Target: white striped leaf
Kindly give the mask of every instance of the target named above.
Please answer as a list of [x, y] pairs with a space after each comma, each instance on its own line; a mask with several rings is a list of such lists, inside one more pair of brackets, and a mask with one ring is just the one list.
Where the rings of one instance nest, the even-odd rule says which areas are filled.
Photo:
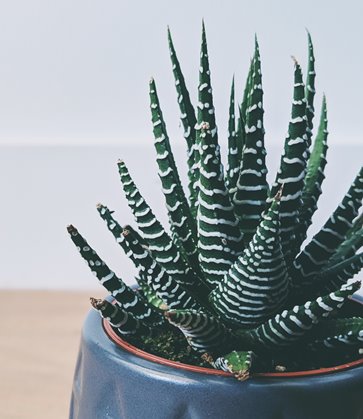
[[129, 228], [126, 227], [123, 232], [125, 238], [127, 243], [139, 265], [142, 274], [147, 283], [161, 300], [163, 300], [167, 307], [173, 309], [200, 309], [200, 306], [193, 296], [177, 282], [173, 276], [169, 275], [165, 269], [156, 262], [150, 254], [148, 250], [140, 244], [136, 237]]
[[250, 83], [248, 83], [249, 90], [247, 94], [247, 105], [245, 111], [241, 111], [243, 119], [243, 113], [245, 112], [245, 136], [242, 154], [242, 159], [233, 202], [236, 213], [240, 221], [240, 228], [244, 235], [244, 240], [246, 244], [250, 241], [260, 221], [262, 213], [266, 207], [266, 201], [268, 190], [268, 186], [266, 178], [267, 172], [265, 157], [266, 153], [264, 142], [264, 136], [265, 132], [263, 122], [264, 109], [263, 108], [263, 97], [261, 67], [259, 48], [256, 38], [255, 45], [255, 52], [251, 70]]
[[231, 331], [217, 318], [203, 312], [191, 310], [175, 310], [166, 312], [166, 317], [169, 322], [180, 329], [187, 339], [190, 346], [196, 351], [202, 353], [208, 352], [209, 353], [218, 356], [229, 347], [233, 346], [234, 337]]
[[350, 188], [337, 208], [321, 229], [305, 247], [298, 257], [294, 260], [290, 275], [293, 280], [293, 285], [296, 290], [312, 283], [316, 274], [323, 270], [328, 263], [329, 259], [336, 251], [340, 244], [344, 242], [346, 236], [353, 224], [353, 220], [357, 217], [359, 208], [362, 204], [363, 192], [363, 166]]
[[200, 169], [197, 219], [198, 223], [198, 246], [200, 266], [208, 283], [214, 285], [218, 283], [242, 250], [242, 236], [239, 230], [238, 221], [235, 215], [224, 180], [223, 169], [218, 142], [211, 85], [208, 55], [204, 25], [203, 24], [199, 79], [198, 124], [198, 131], [199, 165]]
[[168, 28], [168, 36], [170, 55], [177, 93], [177, 99], [181, 115], [180, 117], [184, 131], [184, 137], [186, 141], [188, 150], [188, 157], [187, 161], [188, 165], [188, 176], [189, 197], [192, 214], [196, 217], [197, 205], [197, 193], [196, 186], [199, 176], [197, 163], [197, 157], [198, 151], [196, 145], [196, 134], [195, 127], [197, 122], [194, 108], [191, 102], [190, 97], [180, 65], [173, 43], [170, 31]]
[[347, 298], [360, 288], [360, 280], [349, 284], [343, 285], [340, 290], [329, 294], [314, 301], [307, 301], [304, 305], [296, 306], [290, 310], [285, 310], [258, 327], [251, 332], [251, 337], [255, 339], [255, 343], [256, 347], [268, 348], [271, 350], [277, 350], [294, 344], [305, 337], [308, 332], [312, 329], [314, 325], [333, 314], [342, 307]]
[[127, 312], [131, 314], [136, 318], [148, 324], [155, 325], [163, 324], [163, 318], [160, 313], [155, 310], [156, 309], [139, 298], [137, 294], [129, 287], [113, 272], [90, 246], [74, 226], [70, 225], [67, 229], [73, 242], [76, 246], [79, 252], [88, 265], [91, 270], [96, 276], [101, 284], [106, 288], [115, 299], [120, 307]]
[[305, 89], [302, 77], [302, 73], [300, 65], [295, 61], [294, 84], [294, 91], [290, 123], [283, 153], [281, 159], [280, 167], [270, 193], [270, 199], [276, 194], [281, 185], [285, 185], [284, 186], [280, 212], [282, 246], [286, 261], [289, 263], [295, 256], [292, 244], [296, 239], [296, 230], [299, 224], [298, 214], [301, 204], [301, 198], [306, 168], [307, 150], [307, 136], [306, 132], [307, 128]]
[[171, 148], [170, 143], [158, 98], [155, 82], [151, 80], [149, 89], [153, 129], [155, 140], [154, 144], [157, 154], [157, 162], [159, 170], [159, 177], [161, 181], [163, 193], [165, 197], [172, 232], [177, 236], [178, 241], [184, 250], [187, 259], [194, 272], [200, 273], [197, 251], [197, 232], [195, 220], [193, 218], [187, 201], [184, 194], [180, 179]]
[[98, 311], [102, 318], [106, 319], [120, 334], [127, 337], [131, 337], [140, 335], [147, 336], [155, 335], [157, 330], [156, 328], [153, 328], [145, 324], [139, 319], [115, 304], [113, 304], [106, 300], [91, 298], [90, 300], [93, 308]]
[[287, 269], [281, 248], [279, 230], [280, 225], [279, 220], [280, 191], [279, 195], [274, 200], [269, 210], [264, 216], [253, 238], [243, 253], [234, 264], [224, 278], [211, 293], [210, 300], [221, 317], [228, 321], [247, 327], [251, 327], [261, 323], [266, 320], [282, 306], [288, 296], [289, 286], [289, 281]]

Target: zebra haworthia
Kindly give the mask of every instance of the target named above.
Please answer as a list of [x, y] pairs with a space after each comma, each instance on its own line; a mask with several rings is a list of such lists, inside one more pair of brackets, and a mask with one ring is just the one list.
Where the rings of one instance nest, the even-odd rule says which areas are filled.
[[[189, 197], [185, 195], [172, 149], [154, 80], [150, 82], [149, 93], [156, 159], [171, 230], [165, 229], [156, 217], [136, 186], [124, 162], [117, 163], [125, 196], [136, 220], [136, 228], [120, 225], [107, 207], [99, 204], [97, 210], [118, 243], [137, 268], [138, 290], [129, 289], [107, 266], [74, 228], [70, 228], [71, 238], [93, 272], [114, 297], [117, 303], [92, 299], [94, 308], [129, 340], [139, 343], [153, 351], [175, 336], [175, 348], [179, 348], [180, 330], [190, 343], [190, 347], [217, 368], [232, 372], [238, 379], [249, 378], [252, 359], [257, 372], [330, 366], [357, 359], [363, 336], [363, 318], [341, 319], [343, 311], [339, 310], [348, 297], [359, 287], [359, 283], [348, 281], [363, 268], [363, 254], [359, 252], [363, 242], [362, 216], [359, 212], [363, 196], [363, 167], [338, 207], [319, 232], [302, 248], [320, 196], [326, 163], [328, 127], [326, 100], [324, 95], [318, 130], [314, 128], [315, 58], [311, 37], [308, 32], [308, 62], [306, 80], [299, 65], [295, 59], [293, 95], [290, 120], [278, 171], [271, 189], [267, 182], [262, 79], [259, 45], [256, 39], [242, 98], [237, 98], [234, 76], [230, 92], [227, 144], [219, 144], [205, 29], [203, 22], [197, 100], [197, 105], [194, 110], [169, 30], [168, 40], [182, 126], [187, 147], [187, 177]], [[228, 147], [227, 172], [223, 168], [221, 151], [224, 145]], [[179, 359], [185, 356], [182, 348]]]

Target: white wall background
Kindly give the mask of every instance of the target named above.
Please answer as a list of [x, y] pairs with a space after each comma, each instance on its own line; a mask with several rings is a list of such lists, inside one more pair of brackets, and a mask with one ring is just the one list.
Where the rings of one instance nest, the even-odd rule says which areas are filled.
[[305, 68], [307, 50], [305, 28], [309, 29], [314, 39], [317, 59], [317, 72], [318, 102], [323, 92], [327, 93], [330, 118], [331, 141], [342, 143], [360, 141], [363, 85], [363, 60], [361, 44], [363, 37], [363, 3], [357, 0], [334, 1], [322, 0], [262, 0], [258, 1], [232, 0], [167, 1], [95, 0], [13, 0], [0, 3], [0, 143], [5, 144], [122, 144], [127, 141], [146, 141], [150, 136], [147, 88], [151, 74], [156, 78], [171, 133], [177, 132], [177, 109], [167, 47], [166, 28], [169, 24], [191, 92], [196, 91], [201, 20], [206, 19], [217, 113], [222, 129], [225, 125], [229, 86], [233, 72], [241, 94], [253, 46], [253, 38], [256, 31], [259, 38], [263, 63], [266, 116], [266, 127], [271, 142], [279, 142], [286, 129], [290, 105], [293, 64], [290, 56], [294, 54]]

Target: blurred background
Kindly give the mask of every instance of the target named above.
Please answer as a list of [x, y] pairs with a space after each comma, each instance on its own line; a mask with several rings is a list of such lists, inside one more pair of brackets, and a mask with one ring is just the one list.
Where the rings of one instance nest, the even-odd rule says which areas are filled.
[[333, 2], [308, 0], [303, 3], [282, 0], [253, 2], [233, 1], [166, 2], [71, 0], [56, 1], [42, 0], [16, 0], [2, 4], [0, 12], [0, 187], [2, 194], [2, 215], [0, 219], [2, 267], [0, 288], [82, 289], [99, 287], [74, 249], [65, 230], [67, 224], [74, 223], [111, 266], [127, 281], [132, 281], [133, 269], [99, 218], [95, 208], [97, 201], [113, 208], [121, 223], [132, 222], [132, 217], [125, 201], [118, 178], [116, 160], [121, 157], [125, 160], [140, 189], [161, 219], [166, 222], [162, 196], [159, 191], [148, 100], [148, 83], [151, 75], [155, 78], [170, 137], [182, 172], [185, 168], [185, 144], [179, 124], [179, 114], [168, 52], [166, 31], [169, 24], [192, 98], [196, 101], [201, 20], [205, 18], [208, 41], [217, 120], [222, 148], [226, 145], [229, 90], [233, 73], [236, 79], [237, 97], [241, 99], [256, 32], [262, 56], [266, 138], [270, 179], [274, 178], [288, 123], [292, 96], [293, 68], [292, 54], [306, 69], [307, 55], [306, 27], [311, 32], [315, 46], [317, 79], [316, 109], [318, 114], [323, 91], [327, 94], [329, 116], [330, 146], [324, 192], [312, 232], [320, 227], [340, 200], [362, 163], [361, 112], [363, 60], [361, 49], [363, 30], [360, 20], [363, 10], [359, 1]]
[[166, 227], [167, 223], [156, 166], [148, 97], [148, 83], [151, 76], [155, 78], [172, 146], [184, 182], [186, 167], [186, 149], [179, 123], [179, 113], [169, 57], [166, 32], [169, 24], [192, 98], [196, 104], [202, 17], [206, 24], [216, 114], [222, 151], [226, 149], [228, 105], [231, 79], [235, 75], [238, 100], [241, 100], [256, 32], [260, 43], [263, 77], [267, 158], [270, 181], [274, 178], [289, 121], [293, 81], [293, 55], [306, 71], [307, 55], [306, 27], [311, 33], [315, 47], [317, 79], [316, 109], [318, 114], [323, 93], [327, 94], [329, 122], [329, 150], [323, 194], [309, 237], [319, 229], [340, 201], [362, 164], [362, 134], [363, 60], [361, 44], [363, 37], [363, 4], [356, 0], [337, 1], [291, 0], [230, 1], [208, 0], [173, 2], [162, 0], [146, 1], [134, 0], [14, 0], [0, 3], [0, 189], [1, 193], [0, 242], [1, 267], [0, 284], [0, 397], [3, 418], [66, 418], [82, 322], [89, 308], [88, 296], [102, 297], [105, 293], [82, 260], [68, 237], [66, 226], [72, 222], [114, 271], [128, 283], [133, 283], [134, 269], [115, 242], [96, 211], [96, 204], [100, 202], [110, 207], [121, 224], [132, 223], [133, 218], [124, 198], [117, 172], [116, 160], [123, 157], [142, 193]]

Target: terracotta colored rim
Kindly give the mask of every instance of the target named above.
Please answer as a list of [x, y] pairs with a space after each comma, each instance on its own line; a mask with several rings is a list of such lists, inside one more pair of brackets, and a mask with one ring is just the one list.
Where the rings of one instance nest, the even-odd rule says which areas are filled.
[[[136, 347], [125, 341], [115, 332], [110, 324], [105, 320], [103, 320], [103, 328], [110, 339], [117, 345], [136, 356], [138, 356], [149, 361], [183, 370], [206, 374], [210, 375], [225, 376], [229, 377], [234, 376], [230, 373], [210, 368], [200, 367], [173, 361], [148, 353]], [[362, 359], [340, 365], [334, 367], [324, 368], [306, 371], [289, 372], [285, 373], [280, 372], [272, 373], [257, 373], [253, 374], [253, 377], [288, 378], [312, 376], [324, 374], [329, 374], [349, 369], [363, 364], [363, 357]]]

